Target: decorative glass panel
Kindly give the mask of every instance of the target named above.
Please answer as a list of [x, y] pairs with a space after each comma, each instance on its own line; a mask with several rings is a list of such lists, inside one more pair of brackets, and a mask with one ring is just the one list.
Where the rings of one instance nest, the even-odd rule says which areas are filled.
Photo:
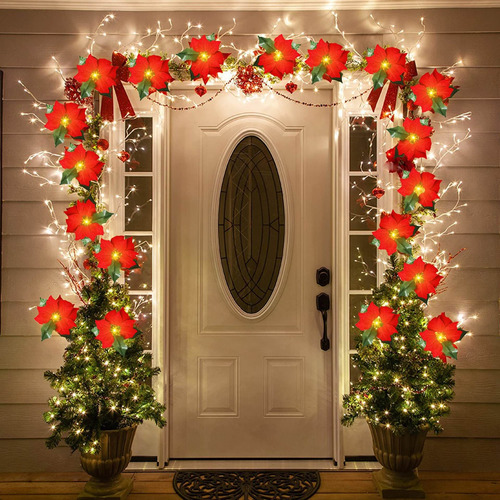
[[376, 218], [377, 212], [377, 199], [371, 193], [373, 189], [377, 186], [377, 180], [373, 177], [350, 176], [350, 194], [349, 203], [350, 229], [356, 231], [365, 230], [374, 231], [377, 227], [377, 222]]
[[350, 123], [350, 162], [349, 171], [367, 171], [376, 169], [376, 118], [371, 116], [356, 116], [351, 118]]
[[126, 280], [131, 290], [152, 290], [152, 237], [142, 236], [134, 236], [135, 244], [138, 252], [137, 260], [140, 267], [135, 269], [130, 270], [126, 278]]
[[125, 177], [125, 194], [127, 198], [125, 204], [125, 230], [130, 231], [152, 231], [152, 177]]
[[365, 235], [350, 235], [349, 261], [350, 265], [350, 284], [349, 286], [350, 290], [370, 290], [376, 286], [376, 282], [377, 248], [372, 243], [373, 237], [370, 233]]
[[262, 140], [254, 136], [248, 136], [238, 143], [229, 160], [225, 173], [220, 194], [218, 224], [219, 247], [222, 266], [227, 285], [233, 298], [239, 307], [246, 313], [257, 313], [266, 305], [275, 288], [282, 262], [285, 236], [285, 213], [282, 188], [275, 162], [269, 150]]
[[350, 295], [349, 300], [349, 349], [356, 349], [355, 336], [361, 333], [359, 329], [355, 326], [359, 319], [359, 314], [361, 310], [361, 306], [367, 303], [370, 299], [370, 295]]
[[126, 172], [152, 172], [152, 123], [153, 121], [151, 117], [138, 117], [140, 118], [127, 119], [125, 123], [126, 128], [125, 132], [126, 136], [125, 144], [126, 150], [130, 155], [129, 160], [125, 162], [125, 168]]

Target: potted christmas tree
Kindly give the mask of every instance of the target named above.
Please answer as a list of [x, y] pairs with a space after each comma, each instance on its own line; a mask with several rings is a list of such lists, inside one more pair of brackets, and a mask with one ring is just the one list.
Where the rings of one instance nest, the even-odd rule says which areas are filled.
[[443, 258], [441, 252], [431, 263], [422, 258], [419, 237], [425, 233], [424, 225], [436, 218], [435, 203], [439, 198], [440, 180], [414, 161], [419, 158], [425, 158], [432, 145], [430, 137], [433, 132], [428, 115], [417, 115], [416, 111], [446, 113], [446, 103], [457, 89], [451, 85], [452, 79], [435, 72], [423, 75], [419, 82], [415, 80], [407, 84], [403, 97], [411, 112], [401, 125], [387, 130], [399, 142], [386, 154], [393, 171], [399, 174], [399, 192], [402, 198], [399, 212], [382, 213], [377, 230], [373, 232], [373, 243], [388, 256], [383, 282], [373, 292], [370, 303], [363, 306], [359, 313], [357, 347], [353, 360], [360, 372], [359, 380], [353, 384], [350, 393], [344, 396], [343, 404], [345, 412], [341, 423], [351, 425], [356, 417], [365, 416], [370, 428], [376, 458], [384, 467], [374, 474], [374, 479], [383, 498], [425, 498], [416, 470], [421, 461], [425, 437], [428, 431], [442, 432], [440, 418], [450, 412], [448, 404], [454, 396], [454, 365], [447, 363], [447, 358], [457, 358], [457, 343], [467, 333], [443, 313], [429, 320], [424, 313], [429, 298], [435, 294], [449, 268], [449, 258]]
[[[119, 281], [122, 276], [137, 267], [138, 250], [133, 239], [120, 236], [105, 240], [103, 227], [112, 215], [101, 201], [101, 178], [107, 158], [108, 141], [99, 138], [102, 120], [94, 110], [90, 90], [75, 79], [67, 79], [66, 96], [72, 101], [48, 107], [46, 128], [53, 131], [56, 147], [66, 139], [79, 141], [77, 145], [69, 142], [59, 160], [62, 171], [61, 184], [67, 184], [70, 193], [79, 196], [65, 212], [69, 247], [66, 254], [67, 260], [63, 267], [67, 280], [81, 305], [77, 308], [70, 301], [52, 297], [40, 301], [36, 321], [41, 324], [42, 340], [48, 339], [55, 331], [69, 342], [64, 353], [64, 363], [58, 370], [45, 372], [45, 377], [57, 394], [49, 400], [50, 410], [43, 414], [53, 433], [46, 442], [49, 448], [55, 448], [63, 438], [73, 451], [80, 450], [83, 469], [92, 476], [80, 498], [108, 497], [125, 498], [132, 488], [132, 480], [120, 475], [131, 459], [131, 445], [138, 425], [148, 418], [161, 427], [165, 425], [163, 414], [166, 408], [156, 400], [150, 381], [160, 370], [151, 366], [151, 354], [144, 351], [144, 340], [136, 325], [137, 311], [130, 299], [127, 285]], [[92, 80], [95, 88], [107, 95], [116, 83], [113, 75], [107, 79], [111, 66], [103, 63], [96, 72], [99, 77]]]

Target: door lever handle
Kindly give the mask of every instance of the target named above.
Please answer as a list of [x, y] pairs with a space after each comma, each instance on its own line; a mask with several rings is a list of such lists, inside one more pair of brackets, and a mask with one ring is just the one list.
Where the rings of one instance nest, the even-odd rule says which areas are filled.
[[330, 348], [330, 341], [327, 335], [327, 312], [330, 308], [330, 298], [328, 294], [324, 293], [321, 293], [316, 296], [316, 304], [317, 310], [321, 312], [323, 321], [323, 335], [320, 344], [322, 350], [327, 352]]

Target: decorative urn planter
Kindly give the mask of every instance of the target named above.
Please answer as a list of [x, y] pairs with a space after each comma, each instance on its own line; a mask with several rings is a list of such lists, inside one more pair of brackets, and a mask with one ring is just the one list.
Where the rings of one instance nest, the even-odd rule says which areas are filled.
[[137, 429], [137, 425], [116, 430], [107, 430], [102, 432], [100, 440], [101, 451], [97, 454], [81, 453], [81, 463], [84, 470], [92, 477], [86, 484], [82, 493], [77, 497], [81, 500], [94, 498], [124, 500], [132, 489], [132, 479], [121, 475], [122, 471], [126, 468], [130, 461], [132, 454], [131, 447]]
[[425, 494], [417, 473], [417, 468], [423, 459], [423, 449], [426, 436], [429, 429], [425, 427], [419, 433], [397, 435], [383, 425], [376, 425], [368, 423], [372, 437], [374, 454], [378, 461], [384, 468], [373, 473], [374, 482], [382, 498], [425, 498]]

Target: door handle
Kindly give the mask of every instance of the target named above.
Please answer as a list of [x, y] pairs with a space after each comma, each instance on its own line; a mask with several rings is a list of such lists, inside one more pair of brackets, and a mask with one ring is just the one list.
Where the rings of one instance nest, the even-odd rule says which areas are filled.
[[321, 312], [323, 321], [323, 336], [320, 343], [321, 349], [324, 351], [328, 351], [330, 348], [330, 341], [327, 335], [327, 312], [330, 308], [330, 298], [328, 294], [324, 293], [321, 293], [316, 296], [316, 304], [317, 310]]

